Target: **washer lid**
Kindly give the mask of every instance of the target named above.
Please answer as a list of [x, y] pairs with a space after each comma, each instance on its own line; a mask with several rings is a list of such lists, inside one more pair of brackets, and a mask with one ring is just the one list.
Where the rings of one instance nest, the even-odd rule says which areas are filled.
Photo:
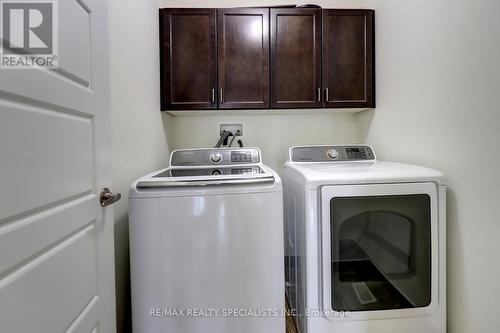
[[[257, 193], [278, 192], [282, 192], [281, 180], [277, 173], [267, 166], [262, 164], [253, 165], [213, 168], [168, 168], [162, 169], [142, 177], [131, 184], [129, 196], [130, 199], [143, 198], [178, 197], [214, 195], [227, 195]], [[212, 174], [215, 170], [220, 171], [220, 174]]]
[[282, 191], [280, 177], [271, 169], [261, 163], [261, 156], [259, 148], [204, 148], [202, 149], [186, 149], [172, 151], [170, 159], [170, 167], [148, 174], [132, 183], [130, 191], [130, 198], [136, 198], [174, 196], [187, 196], [271, 192]]
[[381, 161], [364, 161], [327, 163], [310, 163], [292, 162], [288, 161], [284, 166], [283, 171], [283, 175], [290, 178], [303, 187], [311, 189], [326, 185], [366, 184], [381, 183], [425, 182], [433, 182], [439, 185], [445, 185], [443, 174], [438, 171], [428, 168], [412, 165], [400, 163]]
[[139, 180], [136, 185], [137, 188], [187, 187], [204, 186], [231, 185], [259, 184], [268, 183], [274, 183], [275, 179], [274, 175], [260, 165], [249, 165], [245, 166], [237, 166], [214, 168], [168, 168]]

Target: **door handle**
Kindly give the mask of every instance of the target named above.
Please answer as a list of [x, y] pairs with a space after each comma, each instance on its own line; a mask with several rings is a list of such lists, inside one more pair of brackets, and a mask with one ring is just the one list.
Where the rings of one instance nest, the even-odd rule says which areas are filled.
[[211, 100], [212, 104], [215, 104], [216, 103], [215, 94], [215, 89], [211, 89]]
[[224, 102], [224, 100], [223, 89], [220, 89], [220, 103], [223, 104]]
[[325, 88], [325, 101], [328, 102], [329, 102], [329, 89], [327, 88]]
[[100, 194], [100, 202], [101, 206], [105, 207], [110, 205], [120, 200], [121, 198], [121, 193], [112, 193], [109, 188], [103, 188]]
[[321, 88], [317, 88], [317, 102], [321, 102]]

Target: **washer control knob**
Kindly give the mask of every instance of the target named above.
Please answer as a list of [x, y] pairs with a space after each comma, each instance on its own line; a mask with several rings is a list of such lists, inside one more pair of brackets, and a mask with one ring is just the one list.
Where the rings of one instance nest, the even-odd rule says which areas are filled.
[[339, 156], [339, 152], [337, 150], [333, 149], [328, 149], [326, 153], [326, 154], [329, 159], [334, 160], [338, 158]]
[[222, 172], [221, 171], [216, 169], [217, 170], [213, 170], [211, 173], [211, 175], [215, 176], [222, 175]]
[[222, 154], [219, 152], [215, 152], [210, 155], [210, 161], [214, 163], [218, 163], [222, 161]]

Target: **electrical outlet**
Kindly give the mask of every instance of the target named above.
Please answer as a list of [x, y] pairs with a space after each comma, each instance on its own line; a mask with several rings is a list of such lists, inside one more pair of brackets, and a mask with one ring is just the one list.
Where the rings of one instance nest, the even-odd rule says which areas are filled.
[[220, 124], [220, 134], [221, 136], [224, 131], [229, 131], [234, 134], [238, 131], [239, 131], [239, 136], [243, 136], [243, 124], [239, 123], [241, 124]]

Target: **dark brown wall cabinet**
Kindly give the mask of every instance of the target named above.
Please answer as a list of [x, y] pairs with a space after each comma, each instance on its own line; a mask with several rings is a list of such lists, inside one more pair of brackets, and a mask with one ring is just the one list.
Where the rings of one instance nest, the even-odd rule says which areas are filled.
[[269, 9], [239, 8], [235, 9], [218, 9], [218, 39], [219, 107], [224, 109], [255, 108], [269, 108]]
[[160, 13], [161, 66], [162, 100], [162, 109], [217, 109], [216, 95], [217, 85], [217, 60], [216, 37], [216, 9], [162, 9]]
[[205, 109], [312, 108], [359, 108], [375, 106], [374, 40], [374, 11], [368, 10], [302, 9], [290, 8], [232, 8], [228, 9], [160, 9], [161, 82], [162, 110]]
[[272, 108], [313, 108], [321, 107], [321, 9], [271, 9], [271, 63], [272, 77], [271, 81], [272, 91]]
[[335, 10], [325, 9], [323, 13], [323, 72], [324, 106], [331, 108], [344, 108], [375, 107], [374, 60], [374, 10]]

